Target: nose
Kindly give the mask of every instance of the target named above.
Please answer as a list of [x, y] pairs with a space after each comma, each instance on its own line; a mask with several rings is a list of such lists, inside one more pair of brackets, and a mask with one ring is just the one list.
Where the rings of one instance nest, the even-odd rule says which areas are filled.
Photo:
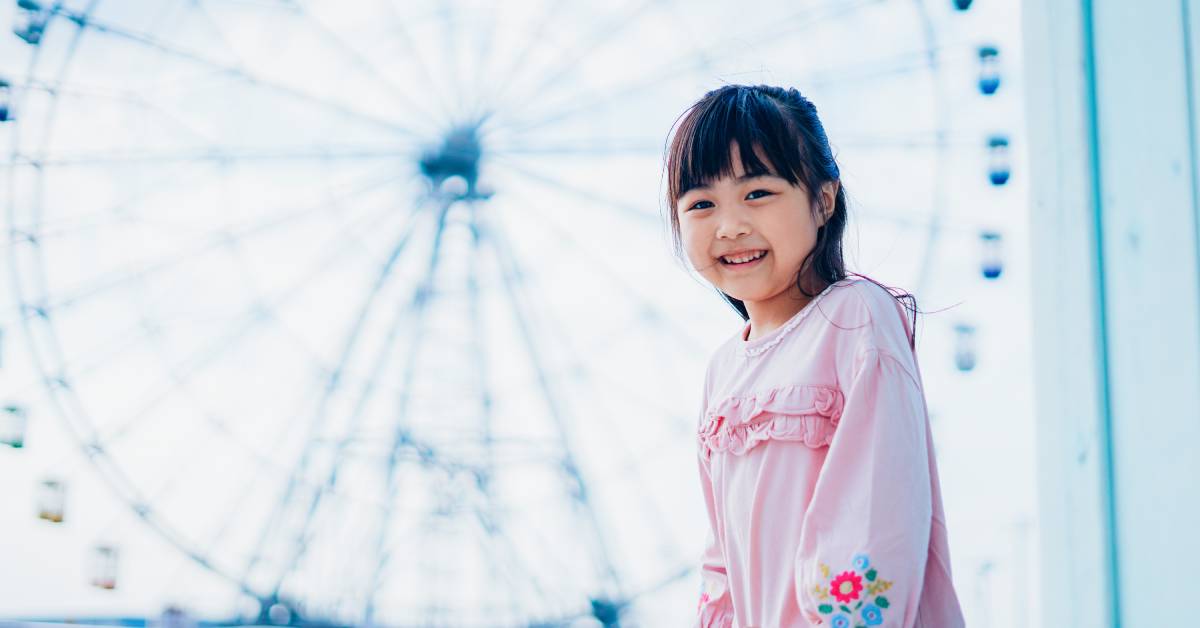
[[721, 212], [715, 236], [719, 239], [735, 239], [741, 236], [751, 233], [751, 228], [742, 211], [735, 209], [726, 208], [726, 210]]

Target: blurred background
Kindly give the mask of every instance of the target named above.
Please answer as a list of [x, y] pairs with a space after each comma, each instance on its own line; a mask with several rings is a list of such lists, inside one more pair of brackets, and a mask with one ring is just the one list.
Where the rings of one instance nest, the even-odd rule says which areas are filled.
[[1190, 460], [1200, 417], [1196, 223], [1190, 1], [1135, 10], [1110, 4], [951, 0], [537, 1], [21, 0], [0, 2], [0, 126], [5, 234], [0, 281], [0, 620], [134, 625], [683, 626], [693, 620], [706, 522], [696, 474], [694, 435], [706, 358], [742, 321], [671, 249], [663, 202], [662, 152], [673, 121], [705, 91], [731, 82], [794, 85], [818, 106], [850, 197], [847, 268], [917, 295], [918, 341], [946, 507], [955, 584], [970, 627], [1160, 625], [1188, 595], [1186, 578], [1146, 585], [1196, 552], [1196, 511], [1177, 496], [1200, 472]]

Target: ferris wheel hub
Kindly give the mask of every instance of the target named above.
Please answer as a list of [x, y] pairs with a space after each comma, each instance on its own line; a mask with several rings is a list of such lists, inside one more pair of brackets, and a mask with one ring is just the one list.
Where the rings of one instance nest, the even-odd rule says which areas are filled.
[[419, 161], [420, 170], [430, 183], [433, 189], [454, 200], [481, 199], [489, 197], [491, 192], [482, 191], [479, 186], [480, 163], [483, 153], [478, 124], [470, 124], [453, 128], [445, 135], [440, 144], [424, 151]]

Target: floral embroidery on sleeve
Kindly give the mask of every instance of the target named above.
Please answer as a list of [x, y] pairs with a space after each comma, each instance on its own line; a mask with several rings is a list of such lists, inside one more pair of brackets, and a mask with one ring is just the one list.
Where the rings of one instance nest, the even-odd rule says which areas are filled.
[[[869, 557], [865, 554], [856, 554], [851, 561], [853, 569], [841, 573], [830, 580], [830, 568], [824, 564], [819, 565], [822, 577], [828, 580], [828, 586], [817, 585], [812, 592], [820, 602], [818, 608], [819, 612], [826, 615], [832, 615], [830, 621], [832, 628], [863, 628], [880, 625], [883, 621], [883, 609], [887, 609], [890, 604], [887, 598], [882, 594], [892, 586], [893, 582], [879, 578], [876, 570], [870, 566]], [[852, 617], [857, 622], [852, 624]], [[844, 611], [835, 614], [837, 610]]]

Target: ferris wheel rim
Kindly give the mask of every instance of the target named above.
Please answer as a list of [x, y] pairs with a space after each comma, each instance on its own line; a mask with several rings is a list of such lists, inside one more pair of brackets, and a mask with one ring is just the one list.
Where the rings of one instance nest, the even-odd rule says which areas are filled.
[[[165, 521], [158, 521], [157, 517], [149, 517], [150, 511], [136, 499], [132, 499], [132, 493], [121, 494], [122, 499], [154, 529], [165, 538], [169, 540], [175, 538], [169, 526], [165, 525]], [[51, 387], [53, 394], [56, 400], [55, 407], [61, 415], [65, 412], [58, 398], [59, 395], [72, 394], [68, 379], [62, 378], [53, 381], [47, 376], [47, 385]], [[215, 569], [214, 562], [206, 557], [189, 550], [187, 545], [173, 542], [175, 546], [199, 564], [219, 575], [224, 575]], [[118, 484], [133, 487], [134, 483], [123, 475], [117, 476], [104, 475], [106, 482], [116, 490]], [[72, 432], [81, 445], [85, 450], [89, 447], [87, 438], [83, 434], [87, 429], [80, 430], [71, 419], [67, 419], [68, 426], [73, 428]], [[22, 324], [28, 337], [32, 338], [36, 335], [28, 328], [29, 318], [22, 316]], [[40, 355], [35, 355], [39, 370], [45, 373], [47, 371]], [[61, 364], [62, 360], [62, 348], [55, 340], [54, 345]], [[243, 587], [245, 594], [259, 595], [245, 588], [245, 582], [230, 581]], [[16, 290], [21, 291], [22, 282], [14, 276], [14, 286]], [[95, 6], [99, 4], [99, 0], [93, 0], [85, 14], [89, 13]], [[22, 295], [20, 299], [22, 312], [26, 309], [28, 305]], [[914, 0], [914, 4], [923, 11], [924, 3], [920, 0]], [[86, 29], [81, 27], [76, 33], [76, 38], [82, 37]], [[35, 317], [44, 318], [49, 325], [49, 318], [43, 312]], [[14, 224], [11, 213], [13, 209], [10, 202], [10, 224]], [[15, 275], [16, 263], [9, 263]], [[94, 423], [87, 421], [87, 425], [82, 427], [94, 427]], [[40, 171], [38, 177], [40, 182], [45, 174]], [[96, 455], [89, 455], [89, 460], [95, 460]], [[31, 66], [36, 57], [38, 51], [35, 50]], [[12, 175], [12, 166], [10, 166], [10, 183]], [[113, 468], [119, 470], [119, 465], [114, 464]], [[68, 64], [64, 62], [63, 67], [63, 72]], [[931, 233], [930, 238], [936, 238], [935, 234]], [[939, 150], [944, 155], [944, 147]], [[14, 151], [17, 143], [14, 138]], [[102, 449], [98, 455], [104, 455]], [[15, 262], [11, 257], [9, 262]], [[16, 160], [15, 153], [12, 159]], [[931, 32], [926, 34], [931, 37]], [[31, 342], [31, 346], [37, 344]], [[34, 353], [39, 354], [35, 349]], [[48, 127], [51, 122], [47, 122]]]

